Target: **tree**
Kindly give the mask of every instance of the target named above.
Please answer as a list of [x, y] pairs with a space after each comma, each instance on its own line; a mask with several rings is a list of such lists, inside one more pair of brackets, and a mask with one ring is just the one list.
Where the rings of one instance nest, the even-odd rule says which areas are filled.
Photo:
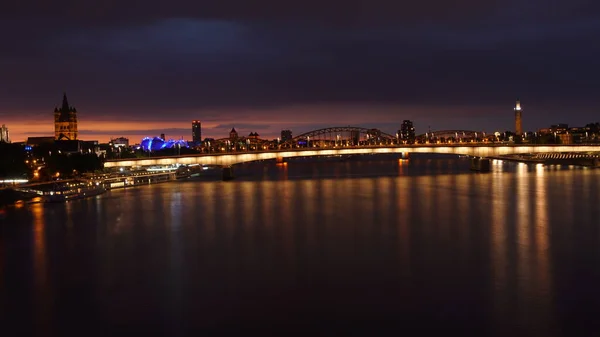
[[4, 143], [0, 143], [0, 159], [0, 177], [7, 178], [28, 177], [30, 174], [30, 170], [26, 162], [28, 159], [28, 155], [25, 150], [24, 146], [20, 145]]
[[590, 123], [585, 126], [588, 128], [589, 128], [591, 133], [596, 134], [600, 132], [600, 123], [598, 122], [594, 123]]

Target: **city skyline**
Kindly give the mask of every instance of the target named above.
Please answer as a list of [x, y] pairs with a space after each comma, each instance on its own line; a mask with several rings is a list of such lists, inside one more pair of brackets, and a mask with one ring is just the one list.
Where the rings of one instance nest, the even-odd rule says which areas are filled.
[[[227, 124], [219, 124], [215, 121], [210, 120], [202, 125], [202, 138], [226, 138], [232, 127], [240, 132], [240, 136], [245, 136], [252, 132], [258, 132], [261, 139], [274, 139], [280, 136], [281, 130], [289, 129], [296, 135], [323, 127], [340, 126], [357, 126], [377, 128], [392, 134], [400, 127], [402, 121], [378, 122], [351, 123], [341, 124], [337, 121], [333, 121], [329, 124], [314, 122], [298, 122], [294, 123], [276, 122], [250, 123], [242, 121], [236, 122], [232, 121]], [[141, 141], [145, 137], [159, 136], [164, 133], [166, 139], [183, 139], [192, 141], [192, 128], [182, 126], [194, 121], [201, 122], [203, 120], [195, 119], [185, 121], [173, 120], [159, 123], [164, 128], [156, 128], [158, 121], [133, 121], [117, 123], [121, 128], [116, 127], [114, 122], [102, 120], [89, 121], [95, 126], [94, 130], [85, 129], [79, 131], [84, 140], [98, 140], [102, 142], [107, 142], [112, 139], [120, 137], [126, 137], [134, 143]], [[19, 129], [19, 123], [16, 124], [16, 133], [11, 125], [10, 131], [12, 140], [17, 142], [24, 141], [29, 137], [52, 136], [46, 131], [27, 131], [33, 129], [38, 130], [54, 128], [52, 121], [47, 125], [43, 123], [41, 118], [34, 122], [23, 125]], [[506, 128], [470, 129], [456, 126], [452, 127], [452, 123], [447, 128], [439, 127], [435, 128], [436, 121], [426, 126], [417, 124], [417, 134], [423, 134], [428, 131], [438, 131], [452, 129], [459, 129], [490, 132], [501, 131], [514, 131], [515, 116], [503, 111], [500, 115], [503, 124], [507, 124]], [[545, 125], [540, 125], [533, 128], [523, 128], [524, 133], [546, 128], [552, 124], [560, 124], [556, 122]], [[583, 121], [576, 126], [583, 126], [594, 121]], [[574, 126], [575, 124], [562, 119], [561, 122]], [[304, 113], [312, 115], [313, 111], [308, 111]], [[417, 116], [411, 121], [420, 120]], [[527, 121], [527, 112], [523, 118]], [[293, 124], [296, 128], [288, 127]], [[519, 108], [521, 103], [518, 99]], [[359, 109], [362, 107], [353, 107]]]
[[[532, 131], [553, 124], [583, 125], [596, 121], [600, 106], [594, 83], [600, 74], [598, 39], [600, 35], [599, 4], [575, 1], [569, 3], [532, 1], [525, 5], [518, 1], [509, 0], [493, 5], [469, 0], [456, 5], [434, 0], [401, 5], [384, 1], [347, 1], [342, 12], [334, 1], [304, 2], [301, 7], [261, 0], [251, 6], [235, 1], [204, 6], [175, 0], [167, 9], [149, 0], [142, 9], [129, 2], [109, 3], [104, 8], [83, 8], [60, 0], [42, 11], [17, 3], [2, 12], [12, 18], [0, 21], [0, 35], [10, 48], [0, 55], [0, 64], [11, 65], [2, 71], [0, 99], [0, 122], [10, 127], [12, 140], [21, 142], [28, 136], [52, 136], [52, 109], [59, 104], [63, 90], [79, 111], [79, 138], [104, 140], [125, 135], [133, 140], [162, 133], [191, 139], [190, 120], [201, 120], [204, 137], [219, 138], [235, 127], [242, 134], [253, 132], [274, 139], [282, 129], [290, 129], [296, 134], [331, 125], [358, 125], [393, 132], [405, 118], [414, 121], [417, 130], [458, 129], [501, 131], [514, 129], [514, 99], [521, 98], [524, 106], [523, 131]], [[270, 8], [261, 13], [254, 8]]]

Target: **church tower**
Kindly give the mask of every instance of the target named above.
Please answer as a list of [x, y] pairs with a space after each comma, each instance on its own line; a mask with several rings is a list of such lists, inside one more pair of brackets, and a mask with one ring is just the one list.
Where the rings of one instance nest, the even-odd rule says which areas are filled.
[[515, 113], [515, 131], [516, 135], [521, 135], [523, 134], [522, 125], [522, 111], [520, 101], [518, 98], [514, 109]]
[[77, 140], [78, 136], [77, 121], [77, 110], [73, 107], [69, 105], [66, 94], [64, 92], [62, 106], [60, 109], [57, 106], [54, 110], [55, 132], [55, 140]]

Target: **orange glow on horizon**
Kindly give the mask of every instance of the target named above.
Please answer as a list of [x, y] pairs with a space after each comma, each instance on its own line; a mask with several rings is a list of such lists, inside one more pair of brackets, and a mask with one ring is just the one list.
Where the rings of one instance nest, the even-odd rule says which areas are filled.
[[[282, 106], [262, 109], [244, 108], [235, 109], [223, 108], [215, 110], [191, 109], [174, 110], [166, 116], [155, 111], [148, 111], [146, 119], [124, 112], [107, 115], [92, 109], [88, 110], [80, 103], [82, 113], [78, 114], [78, 122], [79, 138], [83, 140], [97, 140], [103, 143], [107, 142], [112, 138], [124, 137], [129, 138], [131, 144], [139, 143], [143, 137], [165, 134], [167, 138], [192, 140], [192, 121], [202, 122], [202, 138], [226, 138], [232, 125], [242, 135], [246, 136], [249, 132], [258, 132], [263, 139], [275, 139], [280, 136], [281, 130], [288, 129], [292, 130], [294, 136], [323, 127], [347, 125], [369, 127], [374, 123], [388, 125], [380, 130], [393, 134], [398, 129], [402, 119], [416, 120], [421, 123], [427, 123], [435, 117], [452, 115], [454, 121], [463, 118], [470, 121], [475, 113], [490, 107], [466, 106], [418, 106], [379, 104], [342, 103], [338, 104], [314, 104]], [[0, 115], [4, 116], [2, 123], [8, 126], [12, 142], [23, 142], [29, 137], [54, 136], [53, 114], [35, 110], [3, 111], [0, 106]], [[418, 116], [429, 116], [424, 119]], [[497, 108], [492, 106], [491, 112]]]
[[[187, 123], [179, 121], [121, 121], [117, 122], [92, 120], [85, 120], [78, 123], [79, 134], [79, 138], [83, 140], [97, 140], [101, 142], [107, 142], [113, 138], [124, 137], [129, 138], [130, 144], [139, 143], [143, 137], [150, 136], [158, 136], [164, 132], [167, 138], [191, 140], [192, 136], [192, 132], [191, 123]], [[11, 123], [8, 125], [12, 142], [17, 142], [26, 141], [28, 137], [35, 137], [54, 136], [54, 126], [52, 121], [48, 121], [44, 123], [39, 122], [35, 123]], [[206, 128], [214, 127], [218, 123], [206, 123]], [[203, 131], [204, 136], [211, 137], [204, 129]], [[223, 131], [223, 135], [216, 138], [227, 137]], [[183, 130], [189, 125], [189, 130]], [[34, 128], [35, 132], [31, 131]]]

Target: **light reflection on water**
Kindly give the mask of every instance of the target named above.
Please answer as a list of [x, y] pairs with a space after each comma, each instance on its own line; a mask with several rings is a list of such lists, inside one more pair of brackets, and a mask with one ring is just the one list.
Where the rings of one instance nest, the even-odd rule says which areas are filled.
[[[32, 318], [33, 326], [63, 332], [98, 322], [147, 332], [166, 331], [180, 336], [189, 331], [220, 331], [230, 326], [261, 328], [302, 324], [308, 331], [323, 324], [328, 332], [339, 322], [359, 330], [368, 327], [419, 327], [425, 332], [441, 327], [483, 333], [561, 335], [589, 323], [588, 308], [600, 304], [600, 297], [595, 291], [600, 274], [586, 267], [600, 264], [598, 211], [600, 171], [495, 163], [490, 174], [469, 173], [463, 160], [445, 160], [318, 163], [257, 164], [241, 167], [239, 180], [231, 182], [195, 180], [146, 186], [129, 190], [116, 190], [98, 198], [62, 204], [32, 205], [9, 211], [2, 223], [0, 241], [3, 271], [2, 292], [11, 304], [23, 300], [13, 314]], [[424, 327], [416, 323], [423, 318], [431, 323]], [[79, 317], [69, 324], [60, 317]]]
[[35, 325], [38, 329], [42, 330], [48, 327], [53, 315], [53, 311], [51, 305], [53, 298], [52, 281], [48, 274], [48, 266], [47, 261], [48, 257], [46, 251], [46, 231], [44, 217], [44, 207], [40, 204], [34, 204], [31, 209], [31, 213], [33, 216], [33, 232], [34, 236], [33, 251], [33, 260], [35, 291], [34, 299], [35, 303], [34, 306], [36, 310], [35, 315]]

